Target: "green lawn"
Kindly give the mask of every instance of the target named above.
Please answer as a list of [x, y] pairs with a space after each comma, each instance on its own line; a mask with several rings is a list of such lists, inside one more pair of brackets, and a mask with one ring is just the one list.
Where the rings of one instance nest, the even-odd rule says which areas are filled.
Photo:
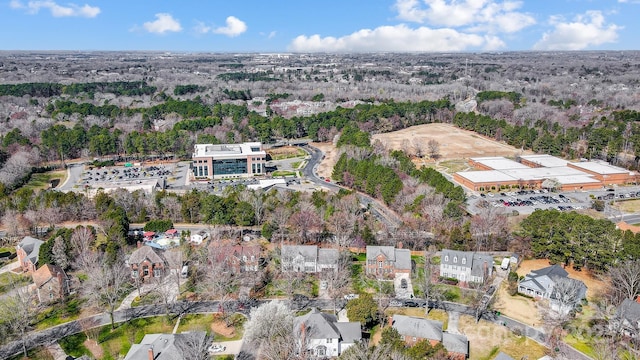
[[366, 260], [366, 253], [352, 253], [352, 257], [353, 261], [365, 262]]
[[294, 176], [298, 173], [294, 171], [279, 170], [272, 172], [272, 174], [273, 177], [290, 176]]
[[42, 330], [64, 323], [78, 319], [82, 304], [87, 300], [83, 300], [75, 298], [69, 298], [66, 302], [62, 302], [51, 305], [39, 314], [38, 314], [36, 326], [36, 330]]
[[50, 181], [56, 179], [60, 180], [60, 184], [63, 182], [66, 175], [66, 171], [62, 170], [58, 170], [49, 172], [33, 174], [27, 183], [23, 186], [30, 189], [37, 190], [46, 189], [50, 187]]
[[17, 287], [25, 286], [31, 282], [31, 277], [27, 275], [17, 274], [10, 272], [0, 274], [0, 294], [4, 294], [13, 288], [14, 286]]

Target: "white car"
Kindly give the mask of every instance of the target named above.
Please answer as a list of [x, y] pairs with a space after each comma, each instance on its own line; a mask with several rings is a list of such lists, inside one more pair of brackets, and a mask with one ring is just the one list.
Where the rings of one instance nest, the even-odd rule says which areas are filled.
[[402, 307], [403, 305], [402, 301], [396, 300], [395, 299], [390, 301], [389, 306], [394, 307]]
[[344, 299], [349, 300], [351, 300], [359, 298], [359, 295], [357, 294], [348, 294], [344, 296]]
[[213, 344], [208, 348], [208, 352], [211, 353], [217, 353], [222, 352], [226, 350], [226, 347], [222, 345], [218, 344]]

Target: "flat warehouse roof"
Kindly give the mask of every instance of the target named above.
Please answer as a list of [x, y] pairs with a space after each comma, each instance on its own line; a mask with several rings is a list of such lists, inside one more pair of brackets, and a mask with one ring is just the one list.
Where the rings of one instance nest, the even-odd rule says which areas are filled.
[[517, 179], [500, 171], [496, 170], [488, 170], [484, 171], [477, 171], [457, 172], [456, 174], [463, 178], [464, 178], [475, 183], [500, 182], [516, 181]]
[[628, 174], [632, 173], [628, 170], [618, 167], [599, 162], [590, 161], [588, 162], [581, 162], [571, 163], [571, 165], [589, 171], [599, 174], [605, 175], [614, 174]]
[[537, 164], [544, 167], [561, 167], [567, 165], [568, 161], [551, 155], [541, 154], [543, 155], [524, 155], [520, 156], [520, 158]]
[[583, 175], [570, 175], [568, 176], [560, 176], [549, 179], [556, 181], [561, 184], [565, 185], [570, 184], [582, 184], [595, 183], [599, 183], [601, 182], [589, 176]]
[[568, 167], [564, 166], [566, 167], [561, 167], [545, 168], [546, 167], [538, 168], [512, 169], [508, 170], [502, 170], [500, 171], [518, 179], [527, 180], [537, 180], [544, 179], [561, 176], [587, 176], [589, 175], [579, 170]]
[[471, 158], [471, 160], [475, 162], [496, 170], [510, 169], [514, 169], [529, 168], [527, 166], [512, 160], [502, 157], [482, 157], [480, 158]]

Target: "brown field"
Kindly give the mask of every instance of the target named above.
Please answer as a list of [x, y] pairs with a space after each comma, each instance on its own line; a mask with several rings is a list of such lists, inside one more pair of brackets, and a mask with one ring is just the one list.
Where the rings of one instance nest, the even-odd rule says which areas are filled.
[[470, 131], [460, 129], [450, 124], [434, 123], [415, 126], [393, 132], [373, 135], [372, 142], [378, 139], [390, 149], [402, 149], [404, 140], [408, 140], [411, 145], [414, 139], [418, 139], [426, 147], [427, 142], [432, 139], [436, 140], [440, 145], [440, 161], [459, 159], [464, 159], [472, 157], [495, 156], [506, 156], [511, 157], [522, 151], [511, 146], [482, 136]]
[[[410, 145], [415, 138], [420, 140], [425, 146], [430, 139], [434, 139], [440, 143], [440, 152], [439, 165], [449, 164], [453, 166], [444, 166], [448, 172], [460, 171], [467, 167], [465, 159], [472, 157], [497, 156], [504, 156], [511, 157], [522, 152], [518, 149], [504, 143], [498, 142], [469, 131], [460, 129], [450, 124], [435, 123], [415, 126], [398, 131], [372, 135], [372, 142], [378, 138], [389, 149], [402, 149], [404, 140], [409, 140]], [[334, 165], [337, 160], [337, 151], [333, 143], [312, 143], [311, 145], [320, 149], [326, 154], [318, 169], [319, 176], [330, 177]], [[429, 160], [420, 160], [416, 165], [429, 165]], [[532, 154], [529, 150], [524, 154]], [[434, 165], [432, 160], [430, 164]]]

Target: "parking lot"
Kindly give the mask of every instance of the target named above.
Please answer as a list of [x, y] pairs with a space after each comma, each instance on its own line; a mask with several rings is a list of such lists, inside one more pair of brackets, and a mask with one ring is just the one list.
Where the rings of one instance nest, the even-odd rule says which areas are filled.
[[471, 211], [475, 213], [483, 208], [489, 207], [500, 208], [508, 211], [515, 210], [522, 214], [529, 214], [538, 209], [556, 209], [562, 211], [566, 211], [579, 210], [591, 208], [594, 199], [603, 200], [622, 200], [636, 198], [640, 198], [640, 187], [636, 186], [626, 186], [592, 191], [564, 192], [551, 192], [545, 189], [535, 190], [525, 190], [496, 193], [489, 193], [473, 194], [469, 196], [468, 204]]

